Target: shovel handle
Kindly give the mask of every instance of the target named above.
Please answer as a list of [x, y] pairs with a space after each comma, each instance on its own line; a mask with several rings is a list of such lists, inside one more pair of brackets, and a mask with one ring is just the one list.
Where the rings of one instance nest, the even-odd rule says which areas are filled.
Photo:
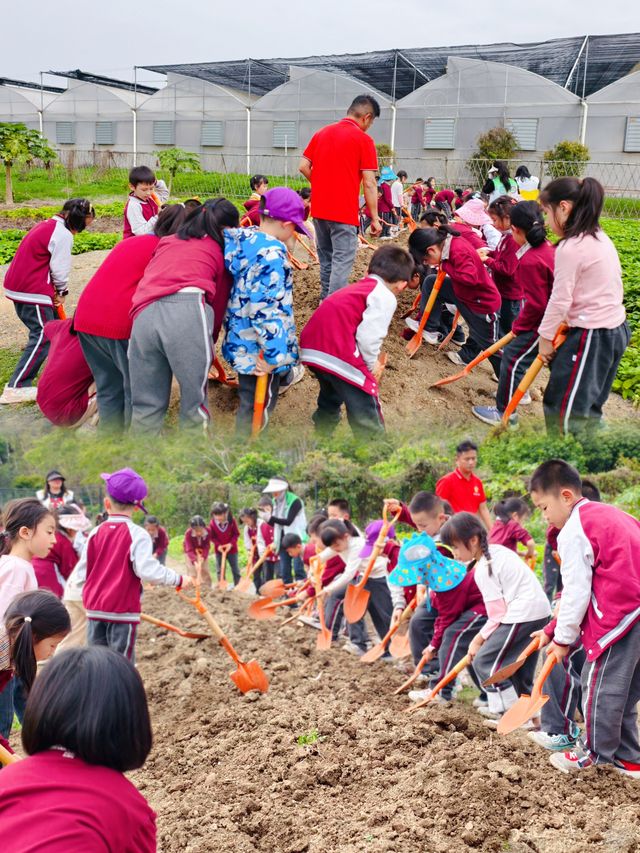
[[416, 666], [411, 676], [398, 688], [394, 691], [394, 695], [398, 695], [414, 683], [422, 671], [424, 667], [429, 661], [429, 656], [424, 654]]
[[467, 654], [440, 680], [430, 692], [426, 699], [411, 707], [408, 711], [414, 711], [429, 704], [434, 697], [446, 686], [456, 678], [471, 662], [471, 657]]
[[469, 363], [466, 366], [464, 370], [465, 375], [469, 373], [472, 369], [480, 363], [496, 353], [517, 336], [512, 332], [509, 333], [484, 350]]
[[[251, 434], [251, 437], [255, 439], [259, 434], [261, 430], [265, 405], [268, 383], [268, 374], [263, 374], [257, 377], [255, 389], [254, 400]], [[258, 359], [263, 360], [262, 353]]]
[[540, 698], [542, 694], [542, 689], [546, 680], [554, 667], [559, 661], [555, 654], [553, 653], [547, 655], [546, 660], [534, 684], [531, 696], [532, 700]]
[[390, 527], [397, 523], [402, 513], [402, 507], [397, 511], [391, 520], [389, 520], [389, 511], [387, 503], [383, 504], [383, 522], [377, 539], [375, 543], [368, 563], [362, 578], [358, 583], [354, 585], [357, 589], [362, 589], [368, 580], [375, 564], [376, 559], [380, 556], [384, 547]]
[[532, 641], [520, 654], [517, 659], [519, 661], [524, 661], [528, 657], [535, 651], [539, 650], [540, 644], [540, 637], [535, 637]]
[[[510, 417], [515, 411], [518, 405], [544, 365], [542, 358], [538, 355], [523, 377], [506, 408], [502, 418], [502, 423], [507, 425]], [[565, 342], [569, 326], [563, 322], [558, 328], [552, 342], [554, 350], [559, 349]]]
[[397, 622], [391, 626], [385, 636], [381, 641], [381, 645], [386, 646], [402, 625], [411, 615], [416, 605], [414, 604], [415, 598], [405, 608]]
[[264, 563], [267, 558], [273, 551], [273, 545], [267, 545], [262, 555], [255, 564], [252, 565], [250, 571], [244, 576], [250, 579], [260, 566]]
[[422, 335], [445, 277], [445, 271], [440, 268], [430, 294], [419, 324], [418, 329], [412, 338], [408, 343], [406, 348], [410, 358], [417, 352], [422, 340]]
[[20, 760], [18, 756], [12, 753], [2, 745], [0, 745], [0, 765], [6, 766], [10, 764], [18, 762]]
[[452, 339], [457, 329], [459, 322], [460, 318], [460, 314], [459, 310], [456, 310], [453, 321], [451, 330], [440, 344], [438, 347], [438, 351], [442, 351], [444, 347], [448, 345]]

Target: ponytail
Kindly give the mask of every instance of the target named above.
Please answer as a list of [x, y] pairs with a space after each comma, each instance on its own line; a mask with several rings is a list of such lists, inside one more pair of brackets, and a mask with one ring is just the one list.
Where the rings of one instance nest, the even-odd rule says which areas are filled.
[[488, 576], [492, 578], [492, 562], [489, 548], [488, 535], [486, 530], [482, 525], [482, 531], [478, 534], [479, 538], [479, 544], [483, 554], [487, 562], [488, 572]]
[[534, 201], [523, 201], [514, 205], [511, 211], [511, 224], [524, 232], [527, 241], [531, 247], [535, 248], [541, 245], [547, 239], [547, 232], [542, 211], [539, 205]]
[[418, 266], [423, 264], [425, 254], [428, 249], [433, 246], [438, 246], [444, 243], [448, 236], [460, 236], [460, 232], [451, 226], [446, 224], [440, 224], [436, 227], [420, 228], [413, 231], [409, 238], [408, 247], [410, 253]]
[[9, 639], [11, 664], [16, 674], [24, 683], [28, 693], [35, 679], [37, 666], [34, 647], [36, 643], [55, 636], [68, 634], [71, 626], [68, 612], [62, 602], [52, 593], [46, 590], [39, 590], [18, 595], [9, 606], [5, 615], [5, 628]]
[[587, 177], [581, 180], [570, 177], [565, 177], [553, 181], [544, 188], [540, 195], [540, 199], [543, 205], [547, 205], [554, 209], [563, 201], [572, 201], [573, 207], [563, 227], [563, 239], [587, 235], [594, 236], [600, 229], [599, 221], [604, 205], [604, 190], [600, 182], [593, 178]]
[[18, 537], [20, 529], [24, 527], [30, 530], [35, 530], [42, 520], [48, 516], [53, 517], [53, 513], [35, 498], [14, 499], [5, 505], [2, 519], [5, 530], [0, 534], [0, 555], [8, 554]]
[[85, 230], [87, 224], [86, 219], [90, 217], [95, 218], [95, 211], [88, 199], [84, 198], [72, 198], [65, 202], [62, 209], [59, 214], [65, 221], [67, 229], [79, 233]]

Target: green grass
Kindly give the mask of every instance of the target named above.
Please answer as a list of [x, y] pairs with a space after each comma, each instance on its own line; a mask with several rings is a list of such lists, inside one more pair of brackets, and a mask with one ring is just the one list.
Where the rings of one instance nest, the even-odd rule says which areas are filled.
[[0, 348], [0, 392], [8, 381], [12, 374], [20, 357], [21, 351], [19, 348], [12, 347], [8, 348]]

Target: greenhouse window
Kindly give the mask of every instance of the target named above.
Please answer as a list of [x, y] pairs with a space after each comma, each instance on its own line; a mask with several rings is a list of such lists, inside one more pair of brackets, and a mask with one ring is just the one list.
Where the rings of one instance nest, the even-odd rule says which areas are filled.
[[153, 122], [153, 145], [165, 145], [170, 146], [174, 145], [174, 123], [170, 120], [159, 120]]
[[293, 121], [275, 121], [273, 124], [273, 148], [297, 148], [298, 144], [297, 131], [297, 122]]
[[423, 147], [426, 149], [454, 149], [455, 145], [455, 119], [446, 119], [426, 119], [424, 129], [424, 138]]
[[510, 131], [514, 136], [517, 142], [518, 150], [523, 151], [535, 151], [537, 147], [537, 141], [538, 119], [533, 119], [520, 118], [516, 119], [509, 119], [506, 123], [506, 129]]
[[95, 128], [95, 140], [97, 145], [113, 145], [115, 140], [114, 135], [114, 123], [110, 121], [97, 121]]
[[201, 131], [201, 146], [224, 146], [224, 125], [223, 121], [215, 120], [203, 121]]
[[56, 122], [56, 142], [59, 144], [75, 144], [75, 126], [73, 122], [67, 121]]
[[640, 152], [640, 117], [633, 117], [627, 117], [625, 137], [623, 150], [626, 152]]

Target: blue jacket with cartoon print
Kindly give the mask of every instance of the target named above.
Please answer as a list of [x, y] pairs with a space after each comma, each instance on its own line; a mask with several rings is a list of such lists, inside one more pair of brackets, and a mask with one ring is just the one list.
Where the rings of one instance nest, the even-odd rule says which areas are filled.
[[225, 317], [225, 339], [222, 349], [223, 356], [239, 374], [252, 374], [261, 351], [266, 363], [275, 366], [274, 373], [285, 374], [298, 360], [298, 348], [293, 311], [293, 279], [284, 244], [275, 238], [253, 228], [225, 229], [225, 266], [234, 279]]

